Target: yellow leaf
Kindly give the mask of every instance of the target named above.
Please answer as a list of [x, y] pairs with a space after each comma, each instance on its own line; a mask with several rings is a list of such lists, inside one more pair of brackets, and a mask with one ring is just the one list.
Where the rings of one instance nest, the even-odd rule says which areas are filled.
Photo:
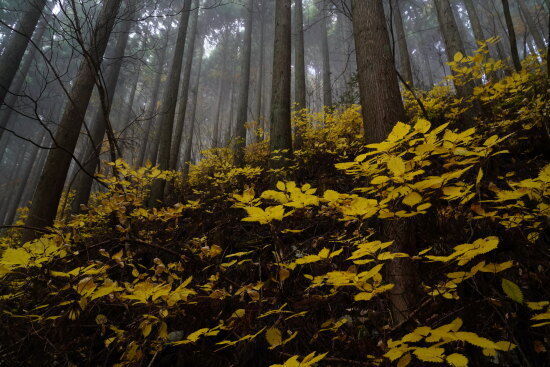
[[478, 186], [481, 181], [483, 177], [483, 171], [480, 167], [476, 180], [476, 183]]
[[461, 52], [457, 52], [454, 56], [454, 62], [460, 62], [464, 57], [464, 56]]
[[270, 345], [270, 349], [274, 348], [282, 344], [282, 335], [280, 330], [274, 327], [272, 327], [267, 330], [265, 335], [267, 341]]
[[397, 367], [404, 367], [408, 366], [412, 359], [411, 354], [409, 353], [407, 353], [400, 358], [397, 364]]
[[443, 362], [443, 355], [445, 351], [443, 348], [432, 347], [426, 348], [421, 347], [416, 349], [415, 349], [413, 353], [417, 356], [418, 359], [425, 362], [431, 362], [438, 363]]
[[382, 184], [387, 182], [388, 180], [389, 182], [389, 177], [385, 176], [376, 176], [375, 178], [371, 180], [371, 184], [376, 185]]
[[496, 273], [506, 270], [512, 267], [513, 266], [513, 262], [512, 261], [508, 261], [503, 263], [498, 264], [494, 263], [490, 263], [485, 265], [481, 268], [480, 269], [481, 272]]
[[468, 358], [463, 355], [458, 353], [454, 353], [446, 357], [446, 359], [447, 363], [454, 367], [467, 367], [468, 363]]
[[401, 122], [397, 122], [397, 123], [392, 130], [389, 135], [387, 139], [391, 142], [395, 142], [405, 137], [410, 130], [411, 129], [410, 125], [405, 124]]
[[403, 203], [411, 207], [417, 204], [422, 201], [422, 196], [416, 192], [415, 193], [414, 191], [409, 194], [403, 199]]
[[420, 118], [416, 123], [414, 126], [414, 129], [419, 132], [424, 134], [425, 133], [431, 128], [431, 126], [430, 122], [425, 119]]
[[284, 268], [280, 268], [279, 271], [279, 281], [281, 281], [281, 282], [285, 280], [290, 276], [290, 272], [289, 270]]
[[501, 283], [503, 291], [505, 292], [508, 297], [518, 303], [523, 303], [523, 294], [520, 288], [514, 283], [508, 280], [503, 278]]
[[237, 309], [231, 316], [231, 318], [240, 318], [244, 317], [245, 313], [245, 310], [243, 309]]
[[387, 164], [388, 169], [391, 171], [394, 176], [399, 177], [404, 175], [405, 171], [406, 170], [404, 161], [399, 157], [395, 156], [393, 156], [388, 159]]

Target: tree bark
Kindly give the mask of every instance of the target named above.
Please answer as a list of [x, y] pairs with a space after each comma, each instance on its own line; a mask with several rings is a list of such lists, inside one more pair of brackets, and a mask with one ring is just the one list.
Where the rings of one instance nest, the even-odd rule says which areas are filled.
[[[295, 44], [294, 49], [295, 61], [294, 65], [295, 73], [295, 107], [297, 111], [307, 108], [306, 95], [306, 84], [305, 61], [304, 39], [303, 22], [303, 5], [302, 0], [295, 0]], [[295, 134], [294, 149], [301, 149], [303, 142], [303, 134], [300, 127], [296, 126]]]
[[[9, 225], [13, 224], [15, 218], [17, 213], [17, 209], [21, 206], [22, 202], [22, 198], [26, 188], [29, 184], [31, 172], [32, 172], [33, 168], [37, 162], [37, 159], [40, 151], [39, 147], [32, 145], [31, 150], [28, 161], [26, 163], [25, 168], [21, 177], [21, 181], [17, 187], [16, 192], [13, 198], [13, 203], [9, 209], [8, 214], [4, 222]], [[39, 140], [39, 144], [42, 145], [45, 141], [45, 134], [41, 133], [42, 137]]]
[[[473, 0], [464, 0], [464, 2], [468, 15], [474, 36], [475, 39], [478, 43], [486, 41], [486, 37], [483, 30], [480, 19]], [[497, 53], [494, 45], [490, 44], [488, 46], [489, 56], [494, 59], [497, 59]]]
[[[54, 149], [50, 150], [43, 172], [34, 195], [33, 200], [26, 223], [26, 227], [44, 228], [53, 224], [72, 157], [84, 119], [85, 113], [91, 97], [95, 82], [112, 29], [122, 0], [111, 0], [104, 3], [93, 33], [90, 48], [82, 61], [73, 86], [70, 93], [70, 100], [60, 121], [54, 143]], [[26, 228], [23, 232], [22, 241], [26, 242], [37, 237], [39, 233]]]
[[402, 74], [403, 79], [408, 83], [410, 87], [414, 87], [413, 78], [412, 68], [410, 56], [402, 15], [400, 4], [401, 0], [395, 0], [395, 5], [393, 9], [392, 9], [396, 33], [399, 56], [399, 69]]
[[222, 47], [222, 51], [220, 54], [219, 67], [221, 67], [221, 73], [219, 83], [219, 88], [217, 102], [217, 109], [215, 118], [213, 135], [212, 140], [212, 148], [219, 148], [222, 144], [224, 139], [222, 139], [222, 129], [220, 129], [222, 120], [221, 121], [222, 112], [227, 100], [231, 98], [231, 93], [229, 98], [223, 98], [227, 85], [228, 75], [228, 66], [226, 61], [228, 57], [229, 43], [229, 35], [226, 35], [222, 40], [223, 44]]
[[24, 155], [25, 155], [26, 151], [22, 146], [17, 153], [16, 158], [11, 165], [10, 174], [8, 179], [5, 184], [4, 194], [2, 200], [0, 204], [0, 223], [5, 224], [7, 223], [5, 221], [7, 218], [12, 197], [14, 196], [13, 193], [16, 187], [14, 183], [17, 179], [22, 168]]
[[148, 149], [151, 150], [149, 143], [151, 132], [155, 124], [156, 118], [158, 100], [161, 81], [165, 64], [169, 38], [167, 34], [164, 43], [157, 56], [157, 66], [151, 99], [147, 112], [146, 117], [149, 121], [147, 121], [147, 126], [144, 135], [138, 161], [139, 166], [143, 166], [145, 163], [145, 159]]
[[354, 34], [360, 94], [364, 124], [364, 138], [367, 143], [384, 141], [397, 121], [405, 121], [406, 117], [400, 93], [397, 74], [394, 67], [390, 41], [387, 31], [383, 7], [381, 0], [371, 0], [367, 1], [353, 0], [352, 6]]
[[256, 108], [254, 116], [255, 119], [258, 124], [253, 130], [251, 134], [251, 142], [255, 144], [258, 140], [258, 136], [256, 130], [262, 126], [262, 122], [263, 118], [262, 113], [263, 83], [264, 73], [264, 48], [263, 48], [265, 36], [265, 31], [264, 27], [265, 21], [265, 13], [266, 5], [263, 1], [259, 6], [261, 7], [260, 12], [259, 24], [260, 32], [259, 46], [258, 48], [259, 54], [256, 90]]
[[474, 37], [477, 42], [481, 42], [485, 41], [485, 38], [482, 26], [475, 7], [473, 0], [464, 0], [464, 2], [468, 15], [474, 36]]
[[530, 11], [524, 0], [517, 0], [518, 5], [520, 10], [523, 15], [528, 28], [536, 44], [539, 51], [544, 52], [546, 48], [546, 45], [542, 36], [534, 21]]
[[188, 102], [189, 88], [191, 74], [191, 70], [194, 56], [195, 46], [197, 35], [199, 8], [199, 0], [194, 0], [193, 6], [194, 12], [193, 16], [191, 20], [190, 31], [187, 44], [188, 44], [186, 62], [184, 67], [182, 83], [179, 94], [179, 108], [176, 117], [176, 124], [174, 134], [174, 140], [171, 148], [170, 165], [170, 169], [173, 170], [177, 169], [180, 154], [182, 137], [184, 129], [187, 106]]
[[[112, 56], [113, 64], [108, 67], [105, 79], [105, 90], [106, 94], [105, 103], [97, 112], [92, 125], [90, 140], [85, 142], [86, 143], [82, 162], [87, 173], [94, 174], [99, 165], [101, 149], [109, 120], [109, 116], [112, 106], [124, 58], [124, 53], [128, 43], [129, 36], [133, 23], [132, 21], [126, 20], [120, 30]], [[81, 205], [87, 205], [90, 195], [94, 178], [79, 169], [73, 185], [75, 191], [75, 195], [71, 205], [71, 210], [74, 214], [80, 212]], [[133, 1], [129, 5], [129, 14], [134, 14]]]
[[[0, 140], [4, 132], [12, 115], [13, 108], [18, 99], [17, 95], [22, 92], [25, 81], [36, 55], [37, 49], [40, 45], [47, 26], [46, 19], [43, 19], [38, 25], [35, 32], [34, 32], [32, 40], [36, 47], [31, 47], [24, 58], [19, 71], [12, 81], [10, 88], [13, 92], [6, 96], [4, 101], [6, 106], [4, 110], [0, 111]], [[3, 149], [0, 149], [0, 162], [3, 155]], [[0, 59], [0, 63], [4, 61]]]
[[515, 70], [519, 72], [522, 68], [517, 47], [517, 41], [513, 21], [511, 16], [509, 4], [508, 0], [502, 0], [502, 4], [508, 33], [508, 37], [509, 39], [512, 58], [513, 63]]
[[321, 49], [323, 64], [323, 100], [324, 106], [330, 109], [333, 107], [332, 95], [331, 72], [329, 49], [328, 40], [328, 28], [327, 21], [329, 14], [326, 8], [328, 3], [324, 0], [320, 4], [319, 11], [321, 18], [320, 26], [321, 28], [320, 32], [321, 40]]
[[197, 57], [197, 73], [195, 81], [192, 88], [192, 98], [190, 106], [191, 107], [189, 119], [190, 127], [189, 125], [188, 137], [184, 154], [183, 165], [183, 173], [184, 181], [187, 177], [189, 172], [189, 166], [191, 159], [192, 148], [193, 146], [194, 131], [196, 123], [196, 116], [198, 96], [199, 89], [199, 85], [201, 74], [204, 51], [204, 42], [201, 36], [199, 40], [199, 51]]
[[272, 91], [270, 128], [270, 150], [271, 158], [270, 163], [273, 168], [279, 168], [287, 166], [292, 155], [291, 114], [291, 0], [276, 0], [275, 7], [275, 23]]
[[[393, 60], [390, 40], [387, 30], [382, 0], [352, 0], [352, 12], [361, 98], [365, 130], [365, 141], [375, 143], [384, 141], [396, 122], [407, 120], [399, 88], [398, 79]], [[414, 292], [415, 269], [411, 261], [404, 261], [399, 260], [387, 263], [386, 270], [389, 281], [395, 285], [389, 294], [394, 320], [398, 323], [406, 319], [415, 301]], [[399, 219], [399, 220], [384, 222], [382, 226], [382, 232], [385, 237], [394, 240], [394, 250], [400, 252], [414, 253], [415, 243], [410, 240], [410, 220]]]
[[[231, 84], [230, 96], [229, 99], [229, 111], [227, 116], [228, 118], [227, 123], [224, 140], [224, 145], [227, 146], [230, 144], [233, 137], [232, 127], [233, 123], [234, 110], [235, 102], [235, 94], [236, 96], [235, 86], [237, 83], [235, 79], [233, 79]], [[234, 78], [234, 73], [232, 73], [233, 78]]]
[[0, 57], [0, 107], [4, 104], [5, 98], [10, 88], [21, 63], [26, 49], [39, 20], [47, 0], [25, 0], [22, 15], [19, 21], [11, 35], [3, 52]]
[[[176, 44], [171, 69], [168, 78], [162, 105], [163, 110], [160, 122], [160, 139], [158, 157], [159, 166], [161, 170], [165, 170], [169, 169], [172, 136], [176, 106], [177, 105], [178, 89], [181, 73], [185, 41], [189, 19], [191, 0], [186, 0], [181, 14]], [[158, 205], [163, 198], [166, 185], [166, 181], [162, 179], [158, 179], [153, 182], [151, 190], [149, 205]]]
[[[457, 24], [455, 20], [449, 0], [434, 0], [437, 13], [437, 16], [440, 30], [444, 40], [446, 53], [448, 61], [453, 62], [455, 54], [460, 53], [466, 56], [465, 48], [460, 35]], [[472, 81], [465, 83], [454, 83], [455, 89], [458, 97], [463, 98], [468, 98], [473, 95], [474, 83]], [[472, 108], [465, 112], [461, 122], [463, 128], [473, 127], [474, 123], [474, 119], [478, 112], [479, 107], [475, 103]]]
[[253, 5], [253, 0], [248, 0], [247, 7], [243, 9], [246, 13], [246, 19], [244, 27], [243, 48], [240, 63], [240, 71], [241, 77], [239, 87], [239, 95], [236, 120], [236, 141], [234, 147], [234, 151], [235, 165], [241, 168], [244, 164], [244, 149], [246, 145], [246, 134], [247, 130], [245, 125], [247, 121], [248, 104], [249, 96], [250, 72], [252, 39]]
[[219, 146], [219, 138], [220, 132], [219, 132], [221, 112], [223, 103], [222, 101], [224, 82], [223, 76], [221, 76], [219, 82], [217, 104], [217, 109], [216, 114], [213, 131], [212, 142], [212, 148], [218, 148]]

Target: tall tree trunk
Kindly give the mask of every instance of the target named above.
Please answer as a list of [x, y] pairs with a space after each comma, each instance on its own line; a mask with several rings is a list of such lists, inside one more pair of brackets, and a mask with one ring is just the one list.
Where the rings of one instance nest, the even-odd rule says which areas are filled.
[[258, 140], [258, 135], [256, 130], [262, 126], [263, 117], [261, 112], [262, 110], [263, 86], [264, 70], [264, 47], [265, 31], [264, 27], [265, 21], [265, 13], [266, 5], [263, 0], [259, 5], [261, 8], [259, 21], [260, 35], [258, 51], [259, 51], [258, 62], [257, 82], [256, 87], [256, 109], [254, 115], [254, 117], [258, 125], [253, 128], [251, 135], [251, 142], [255, 144]]
[[502, 4], [508, 33], [508, 37], [509, 39], [512, 58], [513, 63], [515, 70], [519, 72], [522, 68], [518, 52], [516, 34], [514, 29], [514, 25], [512, 19], [508, 0], [502, 0]]
[[197, 35], [199, 8], [199, 0], [194, 0], [193, 6], [194, 12], [191, 22], [190, 28], [190, 32], [188, 36], [188, 47], [186, 53], [186, 61], [183, 73], [183, 78], [179, 94], [179, 108], [176, 117], [176, 124], [174, 133], [174, 137], [171, 149], [170, 164], [170, 169], [173, 170], [177, 169], [180, 154], [182, 137], [183, 134], [188, 100], [190, 79], [191, 75], [191, 70], [194, 56], [195, 46]]
[[149, 141], [151, 137], [150, 135], [156, 120], [157, 106], [160, 88], [160, 85], [165, 65], [169, 37], [166, 35], [164, 43], [157, 56], [157, 66], [151, 99], [146, 115], [147, 125], [144, 135], [138, 161], [139, 166], [143, 166], [145, 163], [145, 159], [148, 149], [150, 150]]
[[518, 5], [520, 10], [523, 15], [528, 28], [536, 44], [538, 49], [542, 52], [544, 52], [546, 48], [546, 43], [545, 45], [544, 39], [536, 25], [534, 20], [528, 7], [524, 0], [517, 0]]
[[320, 4], [318, 9], [321, 19], [320, 25], [321, 29], [320, 31], [321, 41], [321, 49], [323, 64], [323, 102], [325, 107], [329, 108], [329, 109], [333, 107], [332, 95], [331, 72], [329, 49], [328, 38], [328, 24], [329, 13], [326, 8], [328, 6], [326, 1], [324, 0]]
[[[234, 79], [233, 79], [231, 85], [230, 95], [229, 100], [229, 108], [228, 119], [225, 134], [224, 141], [224, 145], [228, 146], [231, 142], [233, 135], [232, 129], [234, 112], [236, 90], [235, 92], [235, 86], [238, 82]], [[233, 78], [234, 78], [234, 73], [232, 73]]]
[[0, 223], [5, 224], [5, 220], [8, 214], [11, 201], [12, 197], [14, 196], [13, 193], [17, 185], [13, 185], [19, 176], [20, 171], [23, 164], [23, 159], [27, 149], [21, 147], [18, 151], [14, 160], [11, 165], [9, 178], [7, 180], [4, 184], [5, 188], [3, 189], [4, 193], [2, 200], [0, 203]]
[[[366, 142], [380, 142], [384, 140], [397, 121], [405, 121], [406, 117], [400, 92], [397, 75], [394, 67], [390, 41], [387, 30], [382, 0], [352, 0], [352, 12], [361, 98], [365, 128]], [[394, 286], [389, 295], [395, 320], [398, 323], [406, 319], [415, 301], [414, 292], [417, 282], [414, 266], [411, 261], [400, 261], [389, 262], [386, 268], [389, 279]], [[384, 224], [382, 230], [383, 235], [393, 240], [395, 250], [401, 252], [414, 253], [414, 242], [409, 240], [410, 228], [409, 220], [400, 219]]]
[[[26, 79], [37, 52], [37, 48], [33, 46], [29, 50], [24, 58], [19, 71], [16, 75], [11, 84], [10, 88], [12, 92], [6, 96], [4, 101], [6, 106], [5, 109], [0, 111], [0, 140], [4, 132], [12, 115], [13, 108], [18, 99], [17, 95], [21, 93]], [[33, 43], [38, 47], [39, 47], [46, 29], [47, 21], [45, 17], [38, 25], [32, 39]], [[3, 154], [3, 149], [0, 149], [0, 162]], [[1, 58], [0, 62], [4, 62]], [[0, 66], [1, 71], [2, 66]]]
[[4, 104], [5, 98], [10, 88], [21, 63], [28, 44], [31, 39], [46, 3], [46, 0], [27, 0], [23, 2], [22, 16], [11, 35], [3, 52], [0, 57], [0, 107]]
[[130, 82], [130, 89], [128, 95], [126, 107], [124, 111], [121, 116], [120, 125], [120, 129], [125, 129], [130, 122], [132, 121], [133, 117], [133, 107], [141, 73], [141, 65], [139, 62], [136, 69], [133, 73], [133, 77]]
[[481, 42], [485, 41], [485, 38], [483, 30], [477, 11], [473, 2], [473, 0], [464, 0], [464, 2], [468, 15], [474, 36], [474, 37], [477, 42]]
[[[303, 20], [303, 5], [302, 0], [295, 0], [295, 40], [294, 51], [295, 61], [294, 65], [295, 75], [295, 106], [296, 110], [301, 110], [307, 108], [306, 99], [306, 84], [305, 61], [304, 41]], [[294, 146], [295, 149], [301, 149], [303, 142], [303, 134], [300, 126], [296, 126]]]
[[244, 166], [244, 149], [246, 145], [246, 126], [248, 111], [249, 90], [250, 78], [251, 49], [252, 43], [253, 0], [248, 0], [247, 7], [243, 9], [246, 13], [246, 17], [243, 41], [243, 46], [240, 63], [240, 71], [241, 77], [239, 87], [239, 95], [236, 120], [236, 141], [234, 147], [235, 164], [239, 167]]
[[[455, 54], [460, 53], [464, 55], [466, 54], [464, 46], [452, 10], [449, 0], [434, 0], [437, 13], [437, 16], [440, 30], [444, 40], [446, 53], [448, 61], [453, 62]], [[473, 94], [474, 82], [471, 81], [466, 83], [454, 83], [456, 91], [458, 97], [467, 98]], [[464, 128], [473, 126], [475, 116], [478, 112], [478, 106], [474, 105], [473, 108], [464, 113], [464, 117], [461, 122]]]
[[[64, 184], [84, 119], [85, 113], [91, 97], [94, 86], [107, 44], [119, 9], [121, 4], [121, 0], [112, 0], [104, 3], [94, 30], [89, 51], [81, 63], [70, 94], [70, 100], [61, 119], [55, 136], [54, 147], [49, 153], [44, 170], [34, 195], [33, 200], [26, 223], [29, 228], [41, 228], [52, 225], [55, 219]], [[40, 234], [31, 229], [27, 229], [23, 232], [22, 241], [28, 241], [35, 238]]]
[[397, 121], [405, 121], [406, 117], [400, 93], [397, 75], [394, 67], [390, 41], [387, 31], [382, 4], [381, 0], [373, 0], [366, 2], [359, 0], [354, 0], [352, 4], [354, 33], [359, 84], [364, 125], [364, 138], [366, 142], [379, 142], [385, 139]]
[[[31, 173], [37, 159], [40, 151], [40, 147], [32, 145], [31, 150], [28, 161], [26, 162], [24, 171], [21, 176], [21, 181], [17, 187], [15, 195], [14, 195], [12, 204], [8, 211], [8, 215], [4, 221], [7, 225], [13, 224], [18, 209], [22, 203], [22, 198], [26, 188], [29, 184], [30, 178]], [[40, 133], [42, 136], [38, 141], [41, 146], [44, 143], [46, 139], [45, 133]]]
[[275, 168], [287, 166], [292, 155], [291, 112], [291, 0], [276, 0], [275, 7], [275, 26], [274, 39], [272, 93], [271, 106], [270, 133], [270, 148], [271, 158], [270, 162], [271, 166]]
[[[181, 14], [176, 44], [171, 68], [165, 89], [162, 106], [162, 114], [160, 122], [160, 139], [158, 155], [158, 162], [161, 170], [165, 170], [169, 169], [172, 135], [176, 108], [178, 96], [178, 89], [180, 80], [185, 42], [189, 19], [191, 0], [186, 0]], [[152, 185], [150, 197], [150, 205], [158, 205], [163, 198], [166, 185], [166, 181], [162, 179], [156, 179]]]
[[396, 33], [399, 56], [399, 62], [400, 64], [399, 69], [402, 74], [403, 79], [408, 83], [410, 87], [413, 87], [413, 77], [412, 68], [408, 46], [403, 21], [401, 9], [400, 4], [401, 0], [395, 0], [395, 7], [392, 9]]
[[220, 119], [222, 107], [223, 104], [222, 101], [224, 83], [223, 74], [222, 77], [220, 77], [218, 90], [217, 107], [215, 119], [214, 124], [212, 140], [212, 147], [214, 148], [218, 148], [219, 146], [219, 136]]
[[193, 145], [194, 132], [196, 123], [196, 116], [198, 96], [202, 66], [204, 51], [204, 40], [200, 36], [199, 43], [199, 51], [197, 55], [197, 65], [196, 78], [191, 91], [192, 95], [192, 99], [190, 104], [191, 110], [190, 109], [188, 138], [186, 144], [183, 160], [183, 177], [186, 178], [189, 172], [189, 165], [191, 160], [191, 156]]
[[[32, 170], [30, 182], [28, 183], [23, 196], [22, 201], [22, 206], [28, 206], [40, 178], [47, 157], [48, 151], [47, 149], [39, 149], [39, 155]], [[49, 136], [46, 137], [48, 138], [44, 140], [42, 144], [44, 146], [50, 146], [49, 141]]]
[[[112, 54], [113, 64], [107, 68], [107, 74], [105, 78], [105, 87], [106, 97], [104, 101], [105, 105], [97, 111], [92, 124], [90, 140], [85, 142], [85, 146], [82, 163], [87, 173], [79, 170], [73, 185], [75, 191], [75, 195], [70, 209], [74, 213], [80, 212], [81, 205], [87, 205], [90, 195], [94, 178], [89, 174], [94, 174], [99, 166], [101, 149], [109, 120], [109, 116], [112, 106], [127, 45], [131, 28], [135, 22], [128, 20], [123, 23], [117, 38], [115, 47]], [[134, 14], [134, 0], [129, 5], [128, 14]]]
[[[486, 40], [479, 16], [474, 3], [473, 0], [464, 0], [464, 2], [468, 15], [474, 36], [475, 39], [478, 43], [486, 41]], [[497, 52], [493, 43], [488, 45], [489, 56], [494, 59], [497, 59]]]

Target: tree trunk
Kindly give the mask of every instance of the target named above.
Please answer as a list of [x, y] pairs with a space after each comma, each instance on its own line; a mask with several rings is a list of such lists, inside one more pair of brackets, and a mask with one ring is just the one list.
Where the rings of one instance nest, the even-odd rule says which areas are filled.
[[191, 107], [189, 119], [190, 127], [189, 125], [188, 137], [184, 154], [183, 165], [183, 173], [184, 181], [187, 177], [189, 172], [189, 166], [191, 159], [192, 148], [193, 146], [194, 131], [196, 123], [196, 115], [198, 96], [201, 73], [204, 51], [204, 42], [201, 36], [199, 40], [199, 51], [197, 55], [197, 73], [195, 81], [192, 88], [192, 98], [190, 106]]
[[[28, 161], [26, 163], [24, 171], [21, 177], [21, 181], [18, 186], [12, 203], [11, 208], [9, 208], [8, 215], [4, 221], [5, 223], [9, 225], [13, 224], [18, 209], [22, 203], [21, 199], [26, 188], [29, 184], [30, 178], [31, 173], [37, 159], [40, 151], [40, 147], [32, 145], [31, 150]], [[39, 140], [39, 144], [41, 145], [45, 142], [46, 138], [45, 134], [41, 132], [42, 137]]]
[[542, 52], [544, 52], [546, 48], [546, 43], [545, 45], [544, 39], [536, 25], [534, 20], [529, 9], [524, 0], [517, 0], [519, 8], [525, 19], [525, 21], [538, 49]]
[[[24, 193], [22, 200], [22, 206], [28, 206], [39, 180], [43, 170], [45, 162], [47, 157], [48, 151], [47, 149], [39, 149], [39, 155], [31, 173], [31, 178]], [[48, 142], [50, 141], [49, 136], [45, 136], [47, 137], [41, 145], [50, 147], [48, 146], [52, 145]]]
[[224, 91], [226, 90], [227, 82], [227, 77], [228, 69], [226, 61], [228, 57], [229, 43], [229, 37], [227, 34], [222, 40], [223, 44], [218, 67], [222, 66], [221, 67], [221, 73], [219, 83], [219, 88], [217, 102], [217, 109], [215, 118], [213, 135], [212, 142], [212, 148], [218, 148], [222, 145], [223, 141], [220, 127], [221, 127], [221, 121], [222, 111], [226, 103], [227, 98], [222, 98], [225, 94]]
[[400, 0], [395, 0], [395, 7], [392, 9], [396, 33], [399, 56], [399, 69], [402, 74], [403, 79], [408, 83], [410, 87], [413, 87], [413, 76], [411, 63], [409, 51], [402, 16], [400, 5]]
[[[19, 71], [13, 80], [10, 87], [12, 93], [7, 94], [4, 101], [6, 106], [4, 110], [0, 111], [0, 140], [4, 132], [12, 115], [14, 105], [16, 104], [18, 97], [16, 96], [22, 92], [25, 81], [36, 55], [37, 49], [36, 47], [32, 46], [27, 53], [23, 60], [21, 67]], [[40, 46], [47, 24], [46, 19], [43, 19], [37, 27], [32, 39], [33, 43], [38, 47]], [[0, 162], [3, 154], [3, 149], [0, 149]], [[3, 62], [1, 58], [0, 62]]]
[[258, 66], [257, 80], [256, 91], [256, 110], [254, 116], [255, 119], [258, 124], [253, 130], [251, 134], [251, 142], [255, 144], [258, 140], [258, 135], [256, 130], [262, 126], [263, 117], [261, 112], [262, 110], [263, 86], [264, 68], [264, 44], [265, 32], [264, 28], [265, 20], [265, 12], [266, 6], [263, 2], [259, 6], [261, 7], [259, 20], [260, 22], [260, 35], [258, 51], [259, 55]]
[[[70, 100], [61, 119], [55, 136], [54, 147], [49, 153], [44, 170], [34, 195], [33, 200], [26, 223], [27, 227], [41, 228], [52, 225], [55, 219], [65, 180], [84, 119], [85, 113], [91, 97], [94, 86], [107, 44], [122, 0], [112, 0], [104, 3], [94, 30], [90, 48], [81, 64], [70, 94]], [[22, 241], [28, 241], [37, 237], [39, 233], [27, 228], [23, 233]]]
[[197, 35], [199, 8], [199, 0], [194, 0], [193, 6], [194, 12], [191, 22], [188, 40], [188, 47], [186, 51], [186, 62], [184, 67], [182, 84], [180, 89], [178, 114], [176, 116], [176, 123], [173, 143], [171, 148], [170, 165], [170, 169], [173, 170], [177, 169], [180, 154], [182, 137], [184, 128], [188, 100], [190, 79], [191, 75], [191, 70], [194, 56], [195, 46]]
[[34, 32], [47, 0], [25, 0], [22, 15], [19, 21], [11, 35], [3, 52], [0, 57], [0, 106], [4, 105], [5, 98], [10, 88], [21, 63], [28, 44]]
[[[306, 83], [304, 42], [303, 19], [303, 7], [302, 0], [295, 0], [295, 44], [294, 48], [295, 62], [294, 66], [295, 70], [295, 106], [296, 110], [301, 110], [306, 108]], [[303, 142], [302, 132], [300, 127], [297, 126], [295, 132], [295, 140], [294, 149], [301, 149]]]
[[[449, 0], [434, 0], [439, 24], [439, 27], [444, 40], [446, 53], [448, 61], [453, 62], [455, 54], [460, 53], [464, 55], [466, 54], [464, 46], [450, 4]], [[458, 97], [463, 98], [468, 98], [473, 94], [474, 82], [472, 81], [465, 83], [454, 83], [456, 91]], [[474, 119], [478, 112], [478, 106], [474, 105], [471, 109], [464, 113], [464, 117], [461, 122], [463, 128], [473, 127], [474, 123]]]
[[331, 75], [330, 58], [329, 54], [328, 35], [328, 29], [327, 20], [329, 17], [329, 13], [326, 9], [328, 3], [324, 0], [320, 4], [319, 11], [321, 18], [320, 26], [321, 28], [320, 32], [321, 40], [321, 49], [323, 64], [323, 100], [324, 106], [330, 109], [333, 107], [332, 94]]
[[244, 149], [246, 145], [246, 128], [249, 94], [250, 72], [252, 38], [253, 6], [253, 0], [248, 0], [247, 7], [243, 10], [247, 12], [243, 40], [243, 48], [240, 63], [240, 72], [241, 76], [239, 88], [239, 95], [236, 120], [236, 141], [234, 147], [235, 165], [241, 168], [244, 164]]
[[475, 7], [473, 0], [464, 0], [464, 2], [468, 15], [474, 36], [474, 37], [477, 42], [481, 42], [485, 41], [485, 38], [482, 26]]
[[158, 63], [151, 97], [151, 101], [148, 108], [146, 116], [147, 122], [147, 126], [144, 135], [138, 161], [139, 166], [143, 166], [145, 163], [145, 159], [148, 149], [150, 150], [149, 141], [151, 137], [151, 132], [156, 120], [157, 106], [160, 88], [161, 79], [165, 65], [169, 37], [166, 35], [164, 43], [160, 51], [160, 55], [157, 53], [157, 63]]
[[514, 25], [512, 19], [508, 0], [502, 0], [502, 4], [508, 33], [508, 37], [509, 39], [512, 58], [513, 63], [515, 70], [519, 72], [522, 68], [518, 52], [517, 45], [516, 34], [514, 29]]
[[[93, 122], [91, 131], [90, 142], [86, 141], [82, 162], [87, 173], [79, 170], [74, 183], [75, 195], [70, 210], [74, 213], [80, 212], [80, 207], [87, 204], [90, 196], [94, 178], [88, 174], [94, 174], [99, 165], [101, 149], [109, 120], [109, 116], [112, 106], [124, 57], [124, 53], [127, 47], [130, 31], [134, 22], [127, 20], [123, 24], [118, 35], [115, 47], [112, 54], [113, 64], [109, 66], [105, 80], [105, 88], [106, 97], [104, 101], [105, 105], [97, 111]], [[135, 9], [129, 8], [128, 10], [129, 14], [133, 14]], [[128, 5], [133, 8], [133, 2]]]
[[139, 83], [139, 80], [141, 72], [141, 64], [139, 63], [136, 70], [134, 71], [132, 79], [130, 83], [130, 90], [127, 98], [128, 102], [124, 111], [121, 116], [120, 125], [121, 130], [126, 128], [133, 118], [132, 114], [135, 97]]
[[[235, 98], [236, 93], [235, 90], [236, 81], [233, 79], [232, 81], [229, 100], [229, 108], [228, 119], [225, 134], [224, 141], [224, 145], [227, 146], [231, 143], [232, 137], [232, 128], [234, 112]], [[234, 72], [233, 74], [232, 73], [234, 79]]]
[[405, 121], [406, 117], [399, 88], [398, 80], [393, 61], [390, 42], [386, 26], [382, 1], [376, 0], [366, 2], [359, 0], [352, 1], [353, 21], [359, 84], [364, 125], [364, 138], [367, 143], [384, 141], [397, 121]]
[[[464, 0], [464, 2], [468, 15], [474, 36], [475, 39], [478, 43], [486, 41], [486, 40], [479, 16], [475, 6], [473, 0]], [[497, 59], [497, 53], [493, 44], [488, 45], [489, 56], [494, 59]]]
[[221, 111], [223, 103], [222, 104], [222, 99], [224, 83], [223, 75], [220, 77], [219, 84], [218, 96], [217, 101], [218, 101], [216, 114], [213, 131], [212, 142], [212, 148], [218, 148], [219, 146], [219, 137], [220, 131], [219, 133]]
[[271, 106], [270, 133], [270, 151], [272, 159], [270, 161], [272, 167], [275, 168], [285, 167], [290, 163], [289, 160], [292, 156], [291, 113], [291, 0], [276, 0], [275, 7], [275, 26], [274, 39], [272, 93]]
[[23, 162], [22, 163], [26, 151], [22, 146], [17, 153], [16, 158], [11, 165], [10, 174], [8, 179], [5, 183], [4, 195], [0, 204], [0, 223], [5, 224], [5, 220], [8, 214], [11, 201], [16, 185], [13, 184], [17, 179], [19, 175]]
[[[361, 0], [352, 0], [352, 11], [362, 109], [364, 120], [366, 141], [376, 143], [384, 140], [397, 121], [405, 121], [406, 117], [399, 88], [398, 80], [393, 61], [390, 42], [387, 30], [382, 0], [365, 1]], [[396, 323], [403, 321], [408, 315], [415, 300], [414, 291], [416, 276], [412, 262], [398, 260], [387, 264], [386, 269], [390, 282], [394, 284], [394, 288], [389, 293], [389, 297], [392, 304], [392, 311]], [[400, 252], [414, 253], [415, 245], [409, 238], [411, 233], [408, 219], [400, 219], [394, 221], [384, 222], [382, 232], [385, 237], [394, 240], [394, 250]]]
[[[182, 11], [178, 30], [178, 34], [171, 69], [168, 78], [162, 105], [162, 114], [160, 122], [160, 137], [158, 157], [159, 166], [161, 170], [165, 170], [169, 169], [172, 136], [176, 106], [178, 97], [178, 89], [180, 80], [182, 65], [185, 41], [189, 19], [191, 0], [186, 0]], [[149, 205], [158, 205], [159, 201], [163, 199], [166, 181], [162, 179], [156, 179], [152, 185]]]

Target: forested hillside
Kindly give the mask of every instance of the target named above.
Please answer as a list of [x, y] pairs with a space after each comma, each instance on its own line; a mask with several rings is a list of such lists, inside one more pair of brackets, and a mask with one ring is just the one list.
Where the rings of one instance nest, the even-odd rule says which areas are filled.
[[245, 367], [442, 366], [550, 366], [550, 230], [550, 147], [548, 63], [549, 2], [542, 0], [0, 0], [0, 323], [0, 366], [241, 366]]

